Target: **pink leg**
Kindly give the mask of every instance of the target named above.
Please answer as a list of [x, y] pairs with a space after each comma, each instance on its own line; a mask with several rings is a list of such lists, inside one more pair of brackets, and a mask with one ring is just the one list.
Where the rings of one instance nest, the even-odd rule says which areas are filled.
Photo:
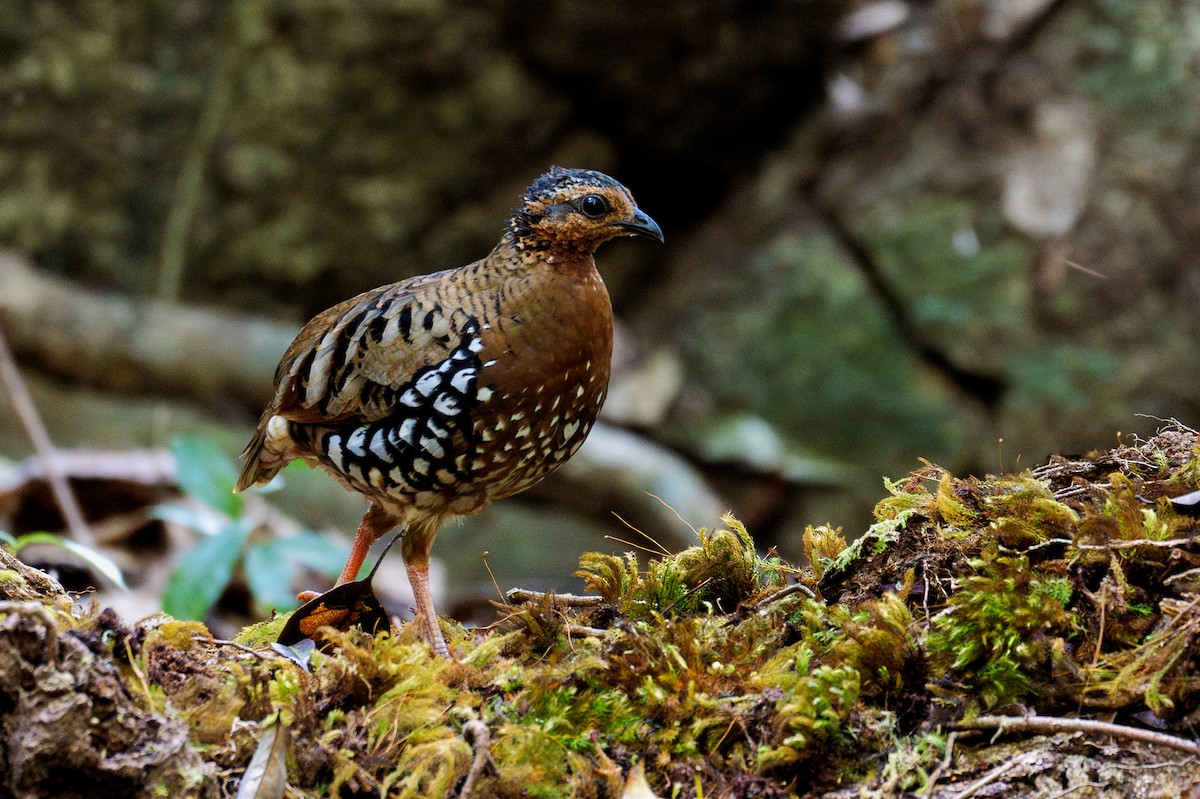
[[431, 644], [436, 654], [450, 660], [451, 655], [439, 626], [429, 585], [429, 574], [428, 559], [421, 563], [406, 561], [406, 567], [426, 640]]
[[[358, 526], [349, 556], [335, 585], [341, 585], [355, 580], [372, 544], [379, 538], [395, 527], [399, 520], [376, 504], [372, 504]], [[296, 596], [302, 602], [308, 602], [318, 596], [317, 592], [303, 591]]]
[[429, 559], [431, 546], [442, 521], [437, 518], [426, 518], [409, 525], [401, 542], [403, 557], [426, 639], [437, 655], [449, 659], [451, 655], [440, 629], [429, 585]]

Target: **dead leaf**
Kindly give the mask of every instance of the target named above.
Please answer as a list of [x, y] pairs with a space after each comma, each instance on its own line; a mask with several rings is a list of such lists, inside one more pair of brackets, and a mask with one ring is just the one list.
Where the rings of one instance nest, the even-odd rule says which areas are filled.
[[276, 715], [275, 719], [263, 728], [258, 746], [240, 782], [236, 799], [283, 799], [287, 785], [287, 779], [285, 758], [288, 747], [288, 731]]
[[390, 627], [390, 618], [373, 590], [372, 581], [387, 552], [403, 533], [399, 533], [390, 540], [368, 575], [361, 580], [342, 584], [316, 597], [294, 612], [277, 638], [278, 643], [287, 646], [292, 646], [307, 638], [313, 638], [320, 626], [328, 626], [343, 631], [357, 625], [366, 632], [373, 634], [381, 627]]
[[662, 799], [650, 787], [645, 777], [643, 763], [639, 761], [632, 766], [627, 775], [625, 784], [620, 799]]

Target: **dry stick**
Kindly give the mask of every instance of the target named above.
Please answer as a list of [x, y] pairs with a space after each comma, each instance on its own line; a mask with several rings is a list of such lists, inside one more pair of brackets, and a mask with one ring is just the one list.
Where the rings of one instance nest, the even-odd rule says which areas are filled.
[[81, 544], [94, 547], [94, 538], [56, 458], [53, 444], [21, 377], [2, 330], [0, 328], [0, 378], [6, 386], [15, 411], [25, 429], [35, 453], [42, 465], [49, 485], [73, 538]]
[[982, 716], [970, 721], [962, 721], [953, 726], [959, 730], [973, 730], [1024, 731], [1045, 733], [1060, 732], [1077, 732], [1107, 735], [1175, 749], [1200, 757], [1200, 743], [1159, 732], [1112, 723], [1089, 719], [1030, 716], [1013, 717], [1005, 716]]
[[171, 303], [178, 301], [184, 278], [188, 242], [203, 190], [207, 164], [216, 145], [225, 116], [234, 98], [248, 46], [241, 28], [246, 24], [240, 19], [251, 11], [250, 0], [243, 0], [243, 4], [230, 6], [224, 32], [224, 45], [218, 53], [218, 61], [209, 91], [185, 151], [163, 227], [158, 279], [156, 294], [159, 299]]
[[458, 795], [459, 799], [468, 799], [473, 795], [475, 783], [488, 763], [492, 760], [489, 749], [490, 743], [490, 731], [486, 724], [476, 718], [465, 722], [463, 729], [463, 739], [473, 748], [473, 759], [466, 779]]
[[[554, 603], [571, 607], [588, 607], [603, 604], [604, 600], [601, 596], [553, 593]], [[518, 588], [514, 588], [506, 593], [507, 600], [513, 604], [523, 604], [540, 601], [551, 595], [551, 592], [541, 592]]]
[[940, 763], [935, 769], [929, 777], [925, 786], [919, 793], [923, 796], [931, 796], [937, 783], [941, 777], [951, 766], [953, 761], [954, 749], [958, 736], [958, 732], [951, 732], [947, 737], [944, 755]]
[[999, 765], [988, 772], [955, 796], [954, 799], [967, 799], [975, 794], [984, 787], [995, 781], [1020, 763], [1016, 760], [1010, 760]]

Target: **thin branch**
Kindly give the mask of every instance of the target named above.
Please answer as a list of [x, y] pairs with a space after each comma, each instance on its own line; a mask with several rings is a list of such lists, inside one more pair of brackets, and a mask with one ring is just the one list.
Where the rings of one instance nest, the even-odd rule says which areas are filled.
[[967, 799], [989, 784], [995, 781], [1020, 763], [1016, 760], [1009, 760], [992, 769], [955, 796], [955, 799]]
[[1036, 716], [982, 716], [973, 720], [960, 722], [953, 726], [959, 730], [988, 730], [1049, 733], [1062, 732], [1075, 732], [1097, 735], [1106, 735], [1176, 749], [1200, 757], [1200, 743], [1156, 731], [1089, 719]]
[[570, 607], [589, 607], [603, 604], [603, 597], [591, 595], [581, 595], [541, 592], [518, 588], [514, 588], [507, 592], [506, 596], [508, 601], [513, 604], [524, 604], [543, 600], [548, 596], [552, 595], [555, 604]]
[[247, 52], [247, 42], [243, 29], [247, 24], [241, 17], [252, 12], [253, 5], [246, 1], [229, 6], [225, 35], [225, 45], [217, 54], [218, 62], [211, 86], [183, 156], [163, 228], [157, 291], [157, 298], [171, 304], [179, 299], [185, 273], [187, 248], [204, 185], [207, 166], [228, 110], [233, 100]]
[[94, 546], [94, 538], [68, 482], [58, 464], [53, 444], [22, 379], [3, 332], [0, 328], [0, 378], [6, 387], [15, 411], [23, 426], [34, 450], [42, 465], [49, 485], [73, 538], [82, 545]]
[[817, 597], [812, 590], [802, 583], [794, 583], [774, 592], [750, 605], [749, 610], [753, 612], [761, 611], [768, 605], [798, 593], [802, 593], [811, 598]]
[[490, 731], [486, 724], [476, 718], [465, 722], [463, 729], [463, 738], [473, 749], [473, 759], [467, 776], [458, 795], [458, 799], [470, 799], [474, 793], [475, 784], [485, 768], [490, 764], [494, 770], [495, 764], [490, 753]]

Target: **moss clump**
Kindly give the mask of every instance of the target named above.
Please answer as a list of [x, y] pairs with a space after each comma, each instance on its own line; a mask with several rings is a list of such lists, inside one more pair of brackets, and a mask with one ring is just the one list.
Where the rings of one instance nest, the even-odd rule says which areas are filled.
[[1153, 439], [1072, 460], [1060, 458], [1024, 474], [961, 479], [930, 463], [889, 487], [868, 533], [852, 546], [832, 527], [809, 527], [804, 542], [811, 564], [800, 568], [757, 552], [747, 531], [732, 517], [680, 553], [640, 560], [631, 554], [588, 553], [579, 569], [596, 599], [583, 603], [544, 595], [513, 609], [503, 623], [483, 632], [447, 625], [459, 662], [435, 660], [409, 624], [394, 634], [332, 633], [305, 669], [265, 647], [282, 619], [245, 630], [238, 645], [213, 640], [203, 626], [159, 617], [131, 630], [96, 612], [56, 615], [114, 659], [149, 707], [186, 721], [193, 747], [222, 774], [241, 774], [269, 725], [284, 724], [290, 735], [288, 783], [302, 795], [447, 796], [460, 791], [476, 754], [463, 731], [482, 723], [491, 735], [487, 751], [495, 764], [474, 775], [476, 796], [619, 797], [632, 764], [641, 763], [652, 789], [662, 796], [814, 796], [848, 781], [913, 792], [929, 784], [945, 750], [944, 724], [1015, 704], [1042, 713], [1092, 711], [1184, 729], [1200, 708], [1200, 637], [1195, 605], [1200, 557], [1192, 551], [1200, 520], [1177, 513], [1166, 498], [1195, 488], [1196, 433], [1174, 425]]

